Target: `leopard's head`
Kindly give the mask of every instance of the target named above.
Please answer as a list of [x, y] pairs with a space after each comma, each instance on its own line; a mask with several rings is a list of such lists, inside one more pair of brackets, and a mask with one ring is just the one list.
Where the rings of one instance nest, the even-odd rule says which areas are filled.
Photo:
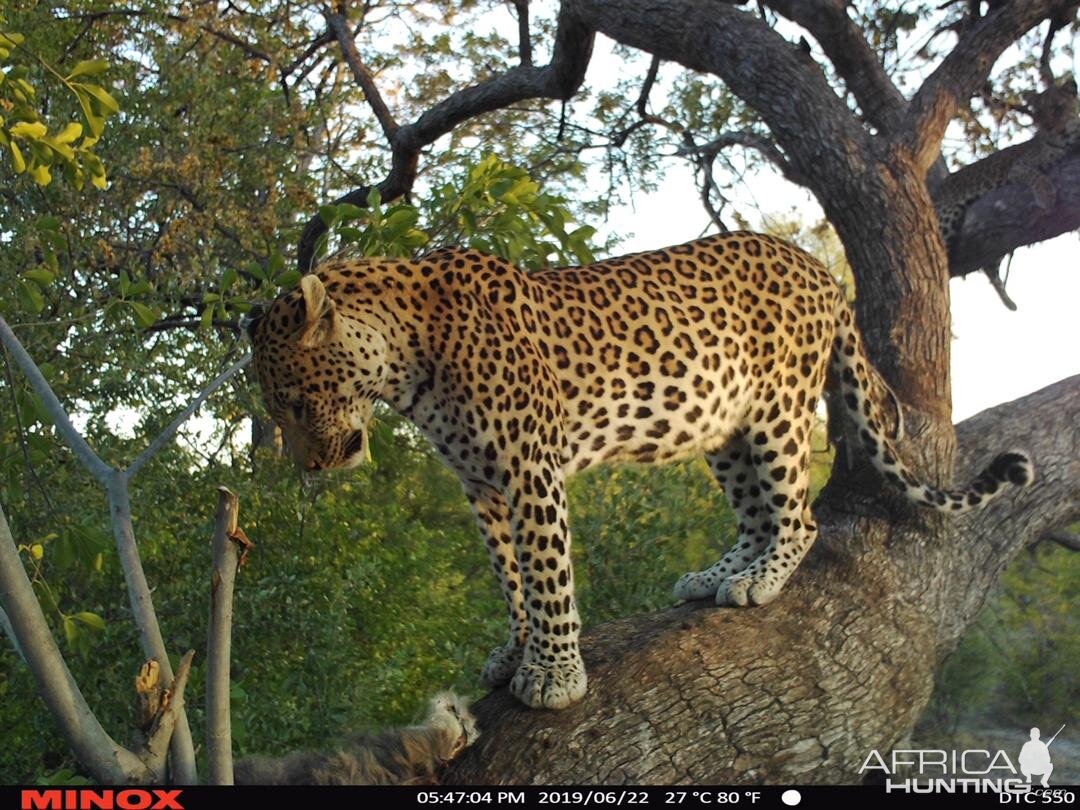
[[298, 288], [280, 295], [264, 312], [248, 319], [247, 329], [253, 345], [253, 363], [270, 415], [282, 430], [289, 454], [306, 471], [356, 467], [367, 455], [367, 429], [375, 401], [387, 380], [387, 342], [380, 330], [340, 312], [318, 275], [305, 275]]

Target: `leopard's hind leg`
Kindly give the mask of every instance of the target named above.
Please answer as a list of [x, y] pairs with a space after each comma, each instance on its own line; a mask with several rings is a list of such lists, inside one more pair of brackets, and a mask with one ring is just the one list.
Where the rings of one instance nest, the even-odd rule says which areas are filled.
[[721, 584], [716, 596], [717, 604], [740, 606], [764, 605], [775, 599], [816, 539], [818, 529], [809, 510], [810, 456], [809, 436], [815, 419], [812, 406], [800, 416], [793, 413], [773, 426], [771, 434], [763, 430], [755, 431], [753, 458], [761, 493], [757, 503], [767, 517], [760, 525], [759, 533], [768, 539], [767, 545], [755, 559], [741, 571], [727, 577]]
[[731, 504], [738, 521], [738, 532], [735, 545], [715, 564], [703, 571], [687, 573], [679, 579], [674, 588], [675, 597], [682, 600], [716, 599], [722, 582], [727, 578], [742, 571], [761, 554], [768, 544], [770, 537], [765, 527], [770, 515], [760, 504], [760, 489], [751, 448], [745, 439], [745, 435], [740, 434], [719, 451], [706, 454], [706, 459], [714, 476]]

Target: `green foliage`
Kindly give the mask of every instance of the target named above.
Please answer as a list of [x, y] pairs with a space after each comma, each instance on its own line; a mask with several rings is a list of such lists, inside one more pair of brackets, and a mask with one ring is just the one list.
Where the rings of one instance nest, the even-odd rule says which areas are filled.
[[692, 570], [700, 570], [714, 563], [734, 540], [736, 520], [702, 460], [657, 467], [626, 465], [593, 469], [571, 479], [569, 490], [575, 551], [575, 584], [579, 594], [579, 606], [588, 624], [672, 605], [672, 586], [681, 575]]
[[449, 241], [501, 256], [524, 268], [537, 269], [554, 264], [590, 263], [594, 260], [590, 242], [596, 229], [584, 225], [567, 231], [572, 216], [563, 198], [541, 192], [538, 184], [525, 170], [488, 155], [475, 165], [457, 183], [448, 183], [432, 189], [427, 206], [436, 225], [434, 229], [450, 237]]
[[369, 193], [365, 208], [347, 203], [321, 206], [318, 214], [328, 229], [316, 251], [323, 256], [334, 245], [337, 251], [365, 256], [415, 257], [433, 241], [429, 231], [438, 234], [440, 244], [460, 244], [500, 256], [524, 268], [535, 270], [555, 264], [588, 263], [594, 261], [592, 240], [596, 230], [589, 226], [570, 227], [574, 217], [564, 197], [543, 193], [527, 171], [489, 154], [454, 180], [432, 189], [419, 208], [404, 202], [385, 207], [376, 188]]
[[317, 253], [321, 255], [327, 252], [326, 247], [335, 236], [340, 249], [366, 256], [411, 257], [430, 242], [428, 234], [416, 227], [422, 213], [414, 206], [402, 203], [384, 207], [377, 189], [372, 189], [367, 198], [365, 208], [346, 203], [320, 206], [319, 216], [330, 231], [322, 239]]
[[[3, 29], [4, 20], [0, 17], [0, 146], [8, 152], [12, 169], [17, 174], [27, 173], [40, 187], [51, 183], [53, 169], [59, 167], [70, 184], [81, 191], [87, 179], [98, 189], [107, 187], [105, 167], [93, 149], [104, 131], [106, 118], [118, 112], [119, 106], [108, 90], [90, 80], [108, 70], [109, 64], [105, 59], [81, 60], [65, 76], [36, 53], [25, 46], [26, 39], [23, 34]], [[43, 119], [38, 91], [33, 83], [29, 63], [37, 64], [56, 82], [69, 91], [78, 104], [83, 122], [72, 120], [62, 125], [51, 125]]]
[[1080, 555], [1048, 543], [1016, 559], [1006, 572], [997, 593], [953, 655], [946, 662], [935, 685], [934, 695], [922, 724], [925, 736], [948, 736], [964, 728], [992, 727], [1003, 722], [1024, 727], [1031, 718], [1052, 718], [1056, 723], [1080, 721], [1080, 683], [1074, 675], [1080, 667], [1080, 635], [1075, 631], [1075, 605], [1080, 594]]

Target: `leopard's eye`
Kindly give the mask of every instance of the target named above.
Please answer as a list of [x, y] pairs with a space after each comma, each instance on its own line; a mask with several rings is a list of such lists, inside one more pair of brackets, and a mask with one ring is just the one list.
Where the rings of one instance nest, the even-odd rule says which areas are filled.
[[290, 403], [290, 406], [293, 416], [298, 421], [302, 419], [305, 409], [304, 403], [300, 401]]

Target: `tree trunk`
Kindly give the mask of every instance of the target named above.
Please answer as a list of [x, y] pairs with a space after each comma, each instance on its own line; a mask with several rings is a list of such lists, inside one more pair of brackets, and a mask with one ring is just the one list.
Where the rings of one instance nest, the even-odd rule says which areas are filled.
[[887, 751], [907, 736], [929, 697], [937, 664], [953, 649], [1013, 555], [1045, 533], [1080, 518], [1080, 379], [1078, 375], [1024, 398], [977, 415], [958, 426], [960, 479], [968, 478], [1001, 447], [1020, 446], [1032, 453], [1038, 477], [1034, 486], [935, 530], [909, 508], [890, 515], [860, 515], [860, 503], [841, 513], [834, 503], [817, 509], [821, 532], [817, 544], [776, 603], [743, 611], [696, 603], [606, 623], [584, 633], [583, 652], [591, 681], [584, 701], [562, 712], [527, 710], [501, 689], [475, 705], [483, 736], [445, 775], [445, 784], [503, 784], [856, 783], [869, 750]]

